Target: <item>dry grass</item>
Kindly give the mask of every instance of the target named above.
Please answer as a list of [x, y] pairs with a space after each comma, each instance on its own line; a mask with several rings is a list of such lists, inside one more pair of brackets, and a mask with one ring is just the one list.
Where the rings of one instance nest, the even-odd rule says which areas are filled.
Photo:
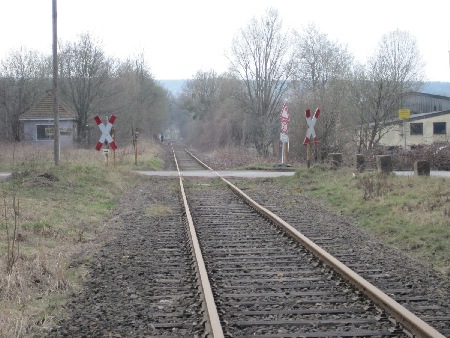
[[[142, 142], [138, 156], [138, 165], [134, 165], [134, 153], [132, 147], [120, 147], [115, 155], [115, 164], [112, 156], [108, 157], [108, 167], [103, 154], [92, 149], [61, 148], [60, 166], [56, 167], [53, 163], [53, 146], [17, 145], [0, 145], [0, 171], [14, 172], [15, 180], [0, 180], [0, 196], [3, 205], [0, 221], [0, 338], [21, 337], [43, 335], [55, 324], [54, 317], [70, 293], [79, 288], [87, 273], [84, 263], [90, 259], [90, 254], [109, 237], [105, 230], [109, 222], [116, 222], [111, 217], [111, 211], [123, 193], [137, 184], [141, 177], [128, 174], [133, 169], [158, 169], [163, 162], [157, 158], [161, 151], [158, 145], [151, 142]], [[6, 226], [10, 228], [14, 223], [13, 201], [15, 195], [19, 203], [17, 232], [14, 237], [18, 248], [17, 259], [9, 274], [7, 270], [8, 245]]]
[[171, 215], [172, 213], [172, 209], [166, 205], [156, 204], [146, 208], [145, 213], [149, 216], [153, 217], [158, 216], [164, 216]]
[[412, 177], [389, 175], [382, 175], [372, 172], [361, 174], [354, 176], [352, 168], [345, 168], [335, 171], [316, 168], [299, 170], [295, 178], [287, 178], [281, 179], [293, 194], [303, 193], [323, 201], [329, 206], [340, 213], [350, 216], [361, 226], [370, 231], [387, 244], [397, 248], [418, 259], [423, 263], [434, 268], [445, 276], [450, 277], [450, 183], [448, 178], [417, 176]]

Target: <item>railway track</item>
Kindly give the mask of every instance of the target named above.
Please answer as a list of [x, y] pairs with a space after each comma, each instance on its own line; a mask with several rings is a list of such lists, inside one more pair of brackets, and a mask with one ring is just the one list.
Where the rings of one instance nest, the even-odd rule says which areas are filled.
[[[303, 236], [287, 224], [247, 197], [245, 202], [238, 195], [241, 191], [223, 178], [223, 182], [191, 181], [187, 184], [185, 205], [188, 213], [192, 209], [192, 216], [187, 217], [191, 227], [196, 226], [190, 237], [198, 235], [196, 256], [204, 275], [198, 280], [207, 279], [206, 285], [202, 286], [206, 309], [211, 310], [211, 314], [204, 313], [208, 335], [216, 337], [225, 336], [233, 337], [244, 336], [271, 337], [406, 337], [411, 336], [440, 337], [444, 336], [386, 295]], [[174, 153], [180, 171], [200, 169], [182, 150], [176, 149]], [[182, 176], [179, 182], [184, 189]], [[279, 226], [287, 226], [283, 231]]]
[[[124, 197], [120, 203], [121, 209], [114, 218], [113, 226], [107, 230], [113, 233], [114, 239], [106, 243], [95, 256], [89, 259], [89, 276], [83, 289], [68, 302], [66, 318], [50, 331], [50, 337], [261, 337], [445, 337], [432, 328], [362, 280], [354, 281], [353, 273], [340, 265], [273, 213], [259, 206], [235, 186], [226, 180], [218, 178], [184, 178], [183, 171], [208, 169], [181, 148], [174, 147], [168, 170], [178, 166], [179, 178], [148, 178], [136, 191]], [[444, 334], [450, 333], [450, 320], [444, 311], [437, 309], [438, 299], [410, 293], [411, 287], [401, 280], [389, 279], [383, 288], [392, 296], [410, 305]], [[304, 232], [375, 284], [386, 280], [382, 267], [355, 263], [348, 245], [317, 227], [314, 231], [305, 225]], [[304, 217], [286, 216], [294, 224]]]

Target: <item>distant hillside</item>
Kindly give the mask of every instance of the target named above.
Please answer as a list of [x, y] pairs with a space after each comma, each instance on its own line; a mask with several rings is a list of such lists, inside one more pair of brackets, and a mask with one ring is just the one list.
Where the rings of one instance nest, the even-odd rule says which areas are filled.
[[175, 96], [179, 96], [177, 95], [180, 94], [187, 80], [157, 80], [161, 85]]
[[[437, 95], [446, 96], [450, 97], [450, 82], [426, 82], [422, 88], [421, 88], [420, 92], [430, 94]], [[159, 83], [170, 92], [175, 96], [181, 93], [183, 87], [188, 80], [186, 79], [181, 79], [179, 80], [158, 80]]]

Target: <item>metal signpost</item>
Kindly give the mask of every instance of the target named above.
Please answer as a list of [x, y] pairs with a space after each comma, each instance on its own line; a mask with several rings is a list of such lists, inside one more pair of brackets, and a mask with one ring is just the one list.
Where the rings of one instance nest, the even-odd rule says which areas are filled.
[[281, 162], [283, 165], [287, 154], [285, 152], [286, 145], [290, 144], [289, 143], [288, 130], [288, 126], [290, 119], [287, 103], [284, 103], [282, 110], [279, 116], [281, 119], [281, 127], [280, 140], [282, 143], [282, 157]]
[[105, 160], [105, 164], [106, 168], [108, 166], [109, 158], [109, 153], [110, 149], [108, 148], [104, 148], [103, 151], [104, 156]]
[[133, 143], [134, 153], [135, 161], [135, 165], [137, 165], [138, 151], [138, 137], [139, 133], [137, 127], [135, 130], [132, 126], [132, 133]]
[[[399, 119], [403, 120], [410, 118], [410, 109], [399, 109]], [[406, 152], [406, 125], [405, 121], [403, 121], [403, 126], [404, 144], [404, 149]]]
[[319, 143], [318, 142], [318, 139], [315, 133], [314, 128], [315, 124], [320, 113], [320, 109], [318, 108], [317, 108], [313, 116], [311, 116], [310, 108], [306, 110], [306, 119], [308, 127], [305, 139], [304, 140], [303, 144], [307, 146], [307, 167], [310, 168], [310, 147], [311, 139], [312, 137], [315, 144]]

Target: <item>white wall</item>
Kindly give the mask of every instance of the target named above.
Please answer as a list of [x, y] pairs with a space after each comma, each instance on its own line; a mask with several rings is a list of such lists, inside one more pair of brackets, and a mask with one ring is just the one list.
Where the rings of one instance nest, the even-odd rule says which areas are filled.
[[[439, 143], [446, 143], [450, 142], [450, 114], [449, 114], [432, 117], [424, 119], [405, 122], [406, 136], [406, 145], [408, 149], [413, 145]], [[403, 124], [391, 126], [389, 131], [384, 135], [380, 141], [380, 145], [387, 146], [398, 146], [403, 147], [404, 143]], [[433, 135], [433, 122], [446, 122], [446, 135]], [[423, 123], [423, 135], [410, 135], [410, 123]]]
[[[23, 121], [24, 125], [24, 139], [27, 141], [33, 141], [37, 143], [48, 143], [53, 142], [53, 139], [47, 140], [37, 140], [37, 125], [46, 125], [53, 126], [53, 120], [34, 120], [30, 121]], [[70, 131], [70, 134], [66, 135], [64, 134], [60, 134], [60, 144], [72, 144], [76, 135], [76, 122], [69, 120], [60, 120], [59, 123], [60, 130]]]

